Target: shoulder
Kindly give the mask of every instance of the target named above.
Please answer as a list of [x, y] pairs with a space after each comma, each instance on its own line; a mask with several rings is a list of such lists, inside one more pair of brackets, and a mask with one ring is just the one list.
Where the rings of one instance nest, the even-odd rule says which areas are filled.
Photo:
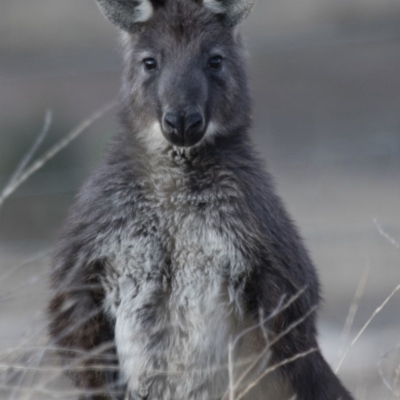
[[92, 248], [100, 248], [106, 238], [112, 239], [135, 214], [139, 195], [138, 184], [129, 154], [129, 149], [123, 147], [119, 137], [110, 146], [104, 159], [91, 175], [84, 183], [78, 194], [61, 231], [58, 243], [60, 248], [72, 248], [75, 242], [80, 248], [84, 245], [88, 252]]
[[254, 152], [248, 154], [237, 168], [236, 172], [249, 209], [257, 223], [265, 244], [272, 257], [279, 266], [281, 271], [286, 271], [298, 287], [310, 286], [316, 292], [311, 294], [314, 303], [318, 297], [318, 279], [312, 261], [309, 256], [308, 251], [296, 225], [289, 214], [284, 203], [278, 194], [272, 178], [265, 168], [262, 162]]

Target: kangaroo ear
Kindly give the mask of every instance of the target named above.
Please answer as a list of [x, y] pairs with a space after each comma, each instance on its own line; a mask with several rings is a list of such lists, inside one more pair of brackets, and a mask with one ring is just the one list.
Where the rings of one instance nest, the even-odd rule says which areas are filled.
[[248, 15], [251, 11], [254, 5], [255, 0], [203, 0], [204, 6], [214, 12], [214, 13], [223, 15], [226, 23], [230, 26], [234, 26], [238, 24], [244, 20]]
[[113, 24], [126, 31], [130, 32], [134, 32], [138, 30], [141, 23], [146, 22], [153, 14], [154, 10], [150, 0], [96, 0], [102, 12]]

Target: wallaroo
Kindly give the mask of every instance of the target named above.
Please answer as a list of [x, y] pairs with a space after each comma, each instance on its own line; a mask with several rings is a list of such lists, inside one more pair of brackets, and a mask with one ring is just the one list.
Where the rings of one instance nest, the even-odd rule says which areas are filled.
[[252, 9], [254, 0], [96, 0], [104, 15], [120, 29], [122, 35], [125, 67], [121, 97], [121, 130], [112, 143], [104, 160], [84, 186], [63, 229], [54, 261], [51, 279], [53, 293], [49, 308], [51, 337], [83, 399], [156, 400], [352, 400], [321, 354], [317, 344], [316, 311], [319, 301], [319, 285], [315, 270], [301, 239], [254, 150], [249, 139], [251, 108], [245, 58], [238, 26]]

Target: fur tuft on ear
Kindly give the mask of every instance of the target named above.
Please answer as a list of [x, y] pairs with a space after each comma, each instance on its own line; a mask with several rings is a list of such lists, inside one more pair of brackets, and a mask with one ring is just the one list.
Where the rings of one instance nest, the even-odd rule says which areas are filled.
[[115, 25], [121, 29], [129, 32], [133, 32], [137, 31], [140, 24], [150, 19], [154, 12], [152, 4], [150, 0], [96, 0], [103, 14]]
[[225, 18], [226, 23], [230, 26], [234, 26], [238, 24], [244, 20], [248, 15], [251, 11], [254, 5], [255, 0], [203, 0], [204, 6], [215, 13], [223, 15]]

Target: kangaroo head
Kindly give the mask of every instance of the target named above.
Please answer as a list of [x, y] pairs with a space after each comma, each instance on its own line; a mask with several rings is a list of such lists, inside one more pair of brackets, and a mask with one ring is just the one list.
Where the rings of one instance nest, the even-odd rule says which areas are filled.
[[125, 49], [125, 69], [123, 93], [133, 129], [148, 141], [190, 147], [218, 135], [225, 135], [245, 128], [249, 124], [250, 106], [244, 57], [239, 35], [236, 27], [250, 12], [254, 0], [96, 0], [103, 12], [123, 33]]

